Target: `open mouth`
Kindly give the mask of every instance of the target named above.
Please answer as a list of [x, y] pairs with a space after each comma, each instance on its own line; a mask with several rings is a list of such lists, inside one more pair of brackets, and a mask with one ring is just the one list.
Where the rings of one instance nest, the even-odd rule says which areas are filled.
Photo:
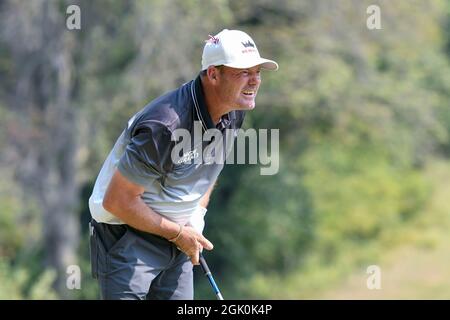
[[241, 92], [246, 96], [250, 97], [255, 96], [255, 91], [251, 90], [245, 90]]

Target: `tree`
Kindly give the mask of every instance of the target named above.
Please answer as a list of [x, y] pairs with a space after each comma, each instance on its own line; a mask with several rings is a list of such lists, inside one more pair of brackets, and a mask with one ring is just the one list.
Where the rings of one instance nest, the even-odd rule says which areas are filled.
[[76, 159], [78, 142], [77, 137], [78, 110], [71, 100], [73, 93], [73, 75], [74, 63], [73, 59], [74, 41], [73, 37], [65, 28], [65, 18], [58, 9], [58, 2], [41, 0], [32, 2], [8, 1], [2, 5], [0, 24], [2, 31], [1, 45], [7, 52], [9, 77], [1, 79], [4, 89], [1, 96], [6, 102], [6, 108], [13, 116], [9, 124], [6, 138], [9, 146], [2, 158], [14, 170], [16, 179], [25, 192], [26, 201], [36, 201], [42, 212], [43, 239], [46, 257], [45, 264], [57, 270], [56, 288], [64, 296], [64, 279], [66, 267], [76, 262], [75, 250], [78, 242], [78, 226], [75, 215], [78, 196], [78, 185], [76, 181], [77, 164]]

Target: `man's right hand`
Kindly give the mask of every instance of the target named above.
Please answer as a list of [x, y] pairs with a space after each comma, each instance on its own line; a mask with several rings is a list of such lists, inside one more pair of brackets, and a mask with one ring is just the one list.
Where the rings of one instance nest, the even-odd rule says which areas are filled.
[[178, 248], [180, 250], [190, 257], [191, 262], [195, 265], [199, 265], [199, 253], [203, 248], [207, 250], [213, 250], [213, 244], [207, 239], [202, 235], [196, 231], [193, 227], [189, 226], [184, 226], [178, 239], [174, 243]]

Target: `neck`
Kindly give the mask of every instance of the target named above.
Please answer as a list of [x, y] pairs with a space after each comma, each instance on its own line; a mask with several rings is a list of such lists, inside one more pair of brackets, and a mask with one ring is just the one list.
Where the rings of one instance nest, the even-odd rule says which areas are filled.
[[208, 81], [208, 80], [201, 76], [201, 81], [204, 93], [205, 99], [206, 104], [208, 112], [215, 126], [220, 121], [221, 117], [231, 111], [231, 110], [222, 104], [221, 104], [219, 99], [215, 92], [214, 88]]

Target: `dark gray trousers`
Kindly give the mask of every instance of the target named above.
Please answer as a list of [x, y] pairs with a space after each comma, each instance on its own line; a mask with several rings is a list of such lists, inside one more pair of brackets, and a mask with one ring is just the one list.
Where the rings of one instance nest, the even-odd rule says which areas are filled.
[[193, 299], [193, 265], [187, 256], [176, 248], [172, 243], [161, 237], [137, 230], [127, 225], [115, 225], [99, 223], [92, 219], [90, 225], [90, 247], [92, 275], [99, 283], [101, 299], [185, 299], [189, 300]]

